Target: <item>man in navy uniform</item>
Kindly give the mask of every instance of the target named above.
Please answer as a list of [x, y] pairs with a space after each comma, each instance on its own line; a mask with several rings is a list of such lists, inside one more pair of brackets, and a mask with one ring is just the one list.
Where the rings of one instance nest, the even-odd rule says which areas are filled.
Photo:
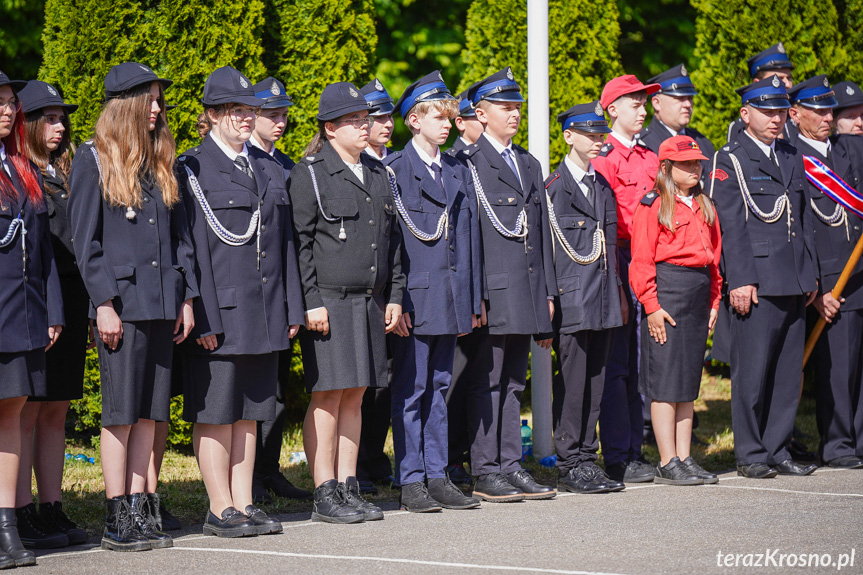
[[738, 473], [749, 478], [769, 478], [778, 474], [809, 475], [816, 467], [794, 463], [786, 447], [791, 438], [799, 396], [799, 387], [805, 332], [805, 306], [817, 296], [816, 268], [812, 213], [808, 205], [802, 156], [793, 146], [778, 138], [785, 124], [789, 105], [787, 90], [779, 76], [774, 75], [736, 90], [742, 101], [740, 115], [746, 127], [736, 140], [720, 149], [710, 176], [710, 185], [722, 226], [723, 251], [734, 256], [722, 259], [722, 272], [727, 283], [732, 307], [730, 349], [732, 389], [732, 422]]
[[365, 153], [382, 162], [391, 150], [387, 147], [391, 138], [394, 125], [393, 115], [394, 109], [393, 100], [380, 80], [376, 78], [360, 89], [360, 93], [364, 96], [370, 108], [370, 118], [375, 121], [370, 127], [368, 144]]
[[[312, 498], [312, 493], [295, 487], [280, 471], [279, 462], [287, 414], [286, 402], [291, 363], [292, 351], [290, 347], [279, 352], [278, 383], [276, 397], [276, 410], [274, 420], [257, 422], [257, 445], [252, 490], [254, 502], [271, 503], [271, 498], [268, 490], [281, 497], [307, 500]], [[295, 163], [288, 155], [276, 148], [275, 144], [284, 134], [287, 123], [288, 108], [294, 104], [281, 82], [271, 76], [252, 86], [256, 97], [264, 101], [249, 143], [267, 153], [283, 166], [285, 181]]]
[[472, 493], [481, 499], [495, 502], [553, 498], [557, 492], [551, 487], [539, 484], [521, 466], [520, 402], [525, 385], [531, 335], [542, 347], [549, 348], [551, 344], [553, 297], [556, 291], [543, 180], [540, 163], [524, 149], [511, 143], [520, 125], [523, 99], [511, 69], [507, 67], [475, 84], [468, 92], [478, 119], [484, 126], [484, 133], [476, 142], [458, 155], [469, 166], [481, 211], [480, 217], [484, 274], [483, 292], [487, 313], [488, 325], [478, 329], [469, 363], [462, 376], [467, 378], [469, 436], [471, 440], [471, 474], [479, 478]]
[[468, 89], [458, 95], [459, 110], [459, 114], [454, 121], [456, 127], [459, 132], [459, 136], [451, 147], [445, 153], [455, 158], [458, 153], [477, 141], [484, 131], [483, 125], [476, 118], [476, 114], [471, 101], [468, 97]]
[[623, 490], [625, 483], [610, 479], [596, 463], [599, 444], [596, 429], [614, 331], [628, 319], [629, 309], [618, 271], [617, 244], [617, 208], [613, 191], [606, 179], [594, 169], [590, 161], [599, 155], [606, 134], [611, 132], [599, 100], [574, 106], [558, 116], [569, 151], [562, 164], [546, 180], [551, 225], [554, 238], [554, 266], [558, 289], [554, 320], [556, 336], [554, 345], [560, 365], [559, 373], [554, 377], [552, 407], [559, 490], [577, 493], [600, 493]]
[[828, 324], [816, 347], [816, 412], [820, 438], [820, 457], [828, 466], [839, 468], [863, 468], [863, 397], [860, 393], [863, 373], [863, 260], [858, 263], [840, 298], [834, 298], [831, 292], [861, 235], [862, 219], [839, 204], [822, 192], [836, 187], [838, 179], [852, 186], [852, 155], [859, 146], [859, 138], [852, 136], [830, 136], [833, 112], [838, 103], [826, 76], [818, 75], [794, 86], [789, 93], [792, 103], [790, 113], [799, 130], [796, 148], [807, 158], [806, 167], [808, 175], [807, 188], [814, 217], [819, 279], [819, 293], [814, 302], [816, 310]]

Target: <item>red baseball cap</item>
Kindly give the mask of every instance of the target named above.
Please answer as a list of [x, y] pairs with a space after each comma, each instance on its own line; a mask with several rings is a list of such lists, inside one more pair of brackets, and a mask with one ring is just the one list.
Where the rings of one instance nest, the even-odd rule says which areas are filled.
[[683, 135], [678, 135], [665, 140], [660, 146], [658, 152], [659, 161], [668, 160], [677, 161], [700, 160], [708, 160], [703, 154], [699, 146], [691, 137]]
[[642, 91], [646, 91], [648, 95], [652, 94], [660, 90], [660, 85], [655, 83], [645, 85], [634, 75], [623, 75], [610, 80], [604, 87], [601, 95], [600, 102], [603, 109], [607, 109], [610, 104], [620, 97], [624, 95]]

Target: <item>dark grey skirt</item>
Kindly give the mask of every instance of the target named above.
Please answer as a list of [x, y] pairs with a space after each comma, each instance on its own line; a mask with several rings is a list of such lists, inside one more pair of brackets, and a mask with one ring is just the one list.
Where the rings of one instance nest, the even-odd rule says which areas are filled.
[[711, 278], [709, 268], [692, 268], [661, 262], [656, 264], [656, 280], [659, 304], [677, 322], [674, 327], [666, 323], [667, 341], [662, 346], [650, 336], [646, 319], [642, 317], [641, 328], [641, 367], [639, 381], [639, 392], [652, 400], [666, 402], [687, 402], [696, 400], [699, 393], [709, 323]]
[[329, 316], [329, 333], [325, 336], [318, 332], [303, 330], [300, 341], [303, 357], [306, 391], [314, 392], [366, 387], [387, 387], [387, 363], [385, 321], [385, 304], [383, 296], [355, 296], [357, 297], [336, 298], [322, 297]]
[[46, 391], [46, 365], [44, 348], [34, 350], [10, 353], [0, 353], [0, 399], [7, 399], [19, 397], [44, 395]]
[[275, 418], [279, 352], [265, 354], [229, 356], [184, 354], [182, 360], [184, 380], [183, 385], [184, 406], [183, 417], [187, 422], [220, 425], [228, 425], [244, 420], [266, 421]]
[[99, 355], [102, 401], [102, 427], [136, 424], [139, 419], [151, 419], [157, 421], [170, 421], [170, 394], [172, 361], [175, 345], [173, 341], [173, 320], [151, 320], [153, 321], [122, 322], [124, 334], [116, 350], [107, 349], [99, 337], [96, 345]]

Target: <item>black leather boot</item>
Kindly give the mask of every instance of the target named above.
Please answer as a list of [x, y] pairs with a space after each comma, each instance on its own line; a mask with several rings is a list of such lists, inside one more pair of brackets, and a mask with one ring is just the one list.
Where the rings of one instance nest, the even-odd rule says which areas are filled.
[[33, 552], [25, 549], [18, 535], [16, 513], [14, 508], [0, 508], [0, 555], [4, 554], [9, 556], [13, 559], [15, 566], [36, 565], [36, 558]]
[[127, 496], [132, 518], [139, 532], [150, 541], [152, 549], [168, 548], [173, 546], [173, 539], [168, 535], [160, 531], [156, 528], [155, 521], [150, 511], [149, 501], [146, 494], [142, 493], [137, 493]]
[[102, 549], [118, 551], [143, 551], [152, 549], [150, 541], [139, 532], [131, 516], [131, 511], [125, 496], [119, 496], [107, 500], [107, 512], [101, 545]]
[[480, 506], [480, 501], [476, 498], [467, 496], [457, 487], [452, 482], [448, 477], [441, 478], [430, 478], [427, 480], [428, 486], [428, 494], [438, 503], [443, 507], [447, 509], [454, 509], [458, 510], [475, 508]]
[[346, 503], [343, 497], [343, 491], [337, 488], [345, 484], [339, 484], [334, 478], [323, 483], [314, 490], [314, 497], [313, 510], [311, 520], [342, 524], [364, 522], [364, 512]]
[[438, 512], [442, 510], [442, 506], [434, 499], [430, 495], [423, 481], [417, 481], [402, 486], [399, 501], [401, 509], [416, 513]]
[[362, 512], [365, 521], [376, 520], [381, 520], [384, 518], [383, 511], [377, 506], [365, 500], [360, 493], [359, 483], [355, 475], [347, 478], [344, 484], [343, 498], [347, 504], [356, 508]]
[[68, 539], [70, 545], [78, 545], [86, 543], [88, 539], [87, 533], [68, 518], [62, 508], [61, 502], [39, 503], [39, 514], [42, 520], [54, 531], [64, 534]]
[[163, 503], [163, 497], [157, 493], [146, 494], [147, 496], [150, 512], [154, 520], [156, 529], [160, 531], [168, 531], [181, 529], [181, 524], [165, 507]]
[[16, 565], [15, 561], [12, 556], [4, 552], [0, 551], [0, 570], [14, 568]]
[[69, 540], [67, 536], [54, 530], [45, 523], [38, 514], [34, 502], [16, 509], [17, 525], [19, 536], [23, 545], [27, 548], [34, 549], [54, 549], [69, 546]]

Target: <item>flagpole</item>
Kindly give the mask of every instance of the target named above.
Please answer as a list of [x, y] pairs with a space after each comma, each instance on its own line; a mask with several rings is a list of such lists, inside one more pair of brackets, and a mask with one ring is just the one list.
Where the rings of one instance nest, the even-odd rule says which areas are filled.
[[[843, 291], [852, 274], [857, 263], [863, 254], [863, 236], [861, 236], [833, 289], [831, 293], [836, 300], [840, 299]], [[803, 367], [805, 367], [817, 341], [826, 325], [826, 320], [820, 316], [815, 327], [807, 340], [804, 352]]]

